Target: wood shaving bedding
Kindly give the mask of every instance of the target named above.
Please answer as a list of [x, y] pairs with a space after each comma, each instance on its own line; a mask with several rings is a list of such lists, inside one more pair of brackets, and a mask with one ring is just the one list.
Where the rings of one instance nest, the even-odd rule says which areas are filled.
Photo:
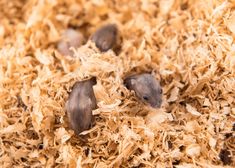
[[[112, 1], [58, 0], [9, 1], [1, 0], [0, 21], [0, 161], [1, 167], [94, 167], [177, 167], [235, 167], [235, 134], [234, 130], [235, 120], [235, 47], [234, 43], [235, 11], [235, 1], [209, 0], [152, 0], [148, 1], [142, 0], [131, 1], [125, 0]], [[68, 126], [68, 121], [65, 109], [65, 103], [72, 86], [77, 80], [83, 80], [92, 76], [97, 76], [97, 84], [94, 89], [98, 104], [98, 109], [93, 111], [95, 118], [95, 126], [82, 133], [88, 137], [86, 142], [81, 141]], [[121, 38], [121, 48], [117, 56], [115, 51], [100, 52], [90, 40], [79, 48], [73, 48], [76, 57], [65, 57], [56, 50], [56, 45], [62, 34], [67, 28], [71, 27], [82, 32], [86, 40], [99, 27], [108, 23], [113, 23], [117, 25]], [[164, 94], [164, 101], [160, 109], [154, 109], [140, 102], [123, 84], [123, 79], [129, 73], [152, 72], [156, 78], [160, 79]]]

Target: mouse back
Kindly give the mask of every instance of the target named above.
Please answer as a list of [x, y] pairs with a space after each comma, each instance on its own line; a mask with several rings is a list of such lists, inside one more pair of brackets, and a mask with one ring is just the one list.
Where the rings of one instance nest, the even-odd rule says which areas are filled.
[[70, 125], [77, 135], [81, 132], [90, 128], [92, 120], [92, 112], [96, 107], [96, 100], [95, 95], [93, 89], [94, 82], [95, 82], [93, 78], [88, 80], [77, 82], [73, 85], [71, 93], [70, 93], [68, 101], [66, 107], [67, 112]]
[[118, 33], [117, 26], [114, 24], [109, 24], [100, 28], [91, 36], [91, 40], [96, 43], [96, 47], [100, 49], [100, 51], [104, 52], [110, 49], [115, 45], [117, 38], [117, 31]]
[[65, 30], [62, 35], [61, 40], [58, 42], [57, 47], [58, 51], [62, 54], [64, 55], [68, 55], [73, 56], [74, 53], [73, 52], [70, 48], [72, 47], [76, 48], [80, 47], [83, 43], [84, 41], [84, 37], [81, 32], [77, 31], [73, 29], [69, 28], [70, 29]]

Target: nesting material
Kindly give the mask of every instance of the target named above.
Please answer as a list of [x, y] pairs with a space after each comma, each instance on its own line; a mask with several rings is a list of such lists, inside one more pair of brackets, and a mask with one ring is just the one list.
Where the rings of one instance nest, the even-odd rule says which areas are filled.
[[[0, 23], [0, 163], [1, 167], [141, 167], [231, 167], [235, 166], [235, 58], [234, 31], [235, 23], [234, 18], [235, 0], [224, 1], [216, 0], [153, 0], [149, 1], [141, 0], [132, 1], [126, 0], [102, 1], [92, 0], [88, 1], [62, 0], [53, 1], [47, 0], [17, 1], [0, 0]], [[95, 120], [92, 128], [81, 133], [88, 138], [85, 142], [80, 140], [69, 127], [65, 106], [70, 91], [75, 82], [86, 79], [96, 75], [97, 83], [94, 88], [98, 108], [93, 113]], [[64, 31], [70, 27], [81, 32], [86, 40], [101, 26], [110, 23], [115, 24], [118, 28], [121, 45], [118, 52], [111, 50], [102, 53], [91, 40], [79, 48], [72, 48], [75, 57], [63, 56], [56, 48]], [[163, 100], [162, 107], [158, 109], [149, 106], [143, 103], [130, 91], [123, 85], [123, 79], [131, 73], [151, 72], [160, 82], [163, 89]]]

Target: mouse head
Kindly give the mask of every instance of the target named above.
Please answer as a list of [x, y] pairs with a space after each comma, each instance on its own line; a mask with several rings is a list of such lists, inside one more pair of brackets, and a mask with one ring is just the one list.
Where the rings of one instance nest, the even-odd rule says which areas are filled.
[[97, 83], [97, 78], [94, 76], [92, 77], [87, 81], [90, 81], [92, 85], [96, 85]]
[[144, 102], [148, 103], [149, 104], [153, 107], [155, 108], [159, 108], [161, 106], [162, 100], [162, 89], [159, 82], [153, 76], [149, 74], [141, 74], [139, 75], [135, 75], [130, 77], [125, 80], [129, 89], [134, 90], [136, 95]]

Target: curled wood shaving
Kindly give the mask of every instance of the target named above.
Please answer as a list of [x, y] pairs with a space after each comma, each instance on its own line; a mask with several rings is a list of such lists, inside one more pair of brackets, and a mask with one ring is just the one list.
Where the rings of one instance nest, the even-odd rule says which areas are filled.
[[200, 113], [196, 110], [197, 109], [188, 104], [186, 104], [186, 108], [188, 112], [196, 116], [201, 116], [201, 113]]

